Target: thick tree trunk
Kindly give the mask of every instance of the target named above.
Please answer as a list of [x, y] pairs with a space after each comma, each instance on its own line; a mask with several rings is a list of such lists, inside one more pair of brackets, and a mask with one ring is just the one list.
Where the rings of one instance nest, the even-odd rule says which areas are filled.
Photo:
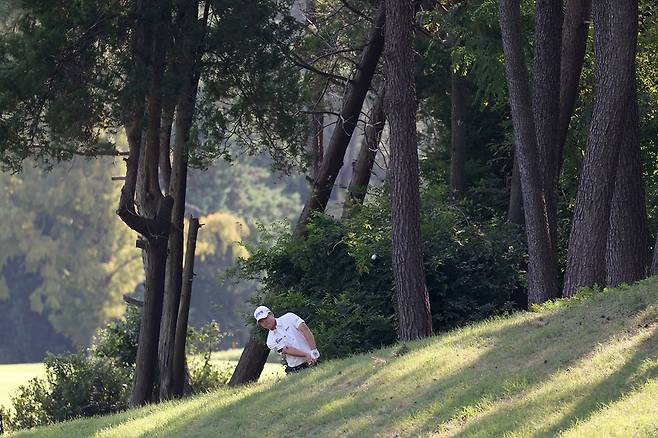
[[255, 333], [252, 333], [249, 340], [244, 349], [234, 372], [229, 382], [229, 386], [234, 387], [257, 381], [262, 372], [269, 353], [267, 346], [257, 339]]
[[[131, 405], [140, 405], [152, 400], [155, 365], [157, 361], [157, 348], [164, 282], [164, 274], [167, 254], [166, 250], [169, 230], [169, 221], [173, 200], [169, 197], [162, 197], [158, 180], [159, 136], [161, 105], [160, 93], [164, 64], [164, 46], [155, 36], [161, 32], [161, 24], [154, 25], [144, 17], [147, 11], [158, 7], [151, 2], [141, 1], [136, 4], [134, 33], [131, 48], [135, 64], [146, 66], [149, 72], [148, 94], [134, 90], [143, 89], [144, 78], [136, 74], [129, 79], [131, 91], [124, 107], [124, 122], [130, 150], [127, 162], [126, 178], [117, 213], [126, 224], [145, 238], [137, 243], [144, 250], [146, 275], [144, 306], [142, 317], [131, 401]], [[139, 215], [135, 208], [135, 197], [139, 200]], [[141, 122], [145, 118], [148, 124], [144, 130]], [[144, 118], [145, 99], [147, 103], [147, 114]], [[146, 133], [144, 142], [142, 131]]]
[[295, 231], [296, 235], [303, 234], [307, 221], [313, 212], [324, 211], [332, 192], [335, 181], [343, 164], [344, 156], [359, 118], [365, 97], [368, 91], [383, 48], [383, 33], [385, 18], [385, 11], [382, 3], [375, 18], [369, 36], [369, 42], [362, 52], [358, 67], [350, 85], [330, 141], [327, 147], [320, 170], [312, 185], [311, 192], [298, 221]]
[[603, 285], [606, 279], [606, 246], [609, 226], [611, 202], [614, 188], [623, 124], [625, 117], [624, 111], [635, 85], [635, 59], [637, 36], [638, 0], [615, 1], [611, 0], [598, 0], [593, 6], [595, 29], [594, 41], [595, 59], [595, 85], [596, 99], [590, 128], [586, 153], [580, 179], [570, 237], [563, 295], [568, 297], [574, 294], [579, 288], [596, 284]]
[[180, 9], [181, 31], [182, 37], [178, 54], [181, 85], [177, 104], [176, 133], [171, 180], [169, 191], [174, 200], [171, 221], [171, 229], [169, 241], [166, 288], [165, 292], [159, 349], [160, 386], [159, 391], [160, 399], [167, 399], [173, 397], [174, 381], [174, 367], [173, 363], [177, 322], [181, 294], [183, 263], [183, 234], [189, 150], [189, 135], [193, 120], [198, 84], [198, 18], [198, 1], [182, 2]]
[[149, 240], [147, 246], [148, 270], [146, 278], [146, 286], [144, 304], [137, 350], [135, 371], [131, 399], [131, 406], [138, 406], [151, 401], [154, 387], [155, 373], [157, 362], [157, 349], [160, 327], [160, 318], [162, 311], [162, 304], [164, 289], [164, 278], [166, 261], [167, 239], [155, 238]]
[[529, 253], [528, 270], [528, 304], [539, 303], [556, 296], [558, 291], [556, 252], [551, 239], [546, 199], [544, 195], [534, 121], [528, 72], [524, 59], [524, 45], [519, 0], [500, 0], [500, 19], [510, 104], [512, 113], [516, 151], [514, 156], [518, 161], [523, 197], [523, 204]]
[[463, 197], [465, 189], [465, 163], [466, 129], [465, 121], [466, 111], [466, 78], [459, 72], [454, 72], [451, 67], [451, 141], [450, 174], [450, 185], [452, 197], [457, 200]]
[[614, 287], [624, 283], [630, 283], [640, 280], [646, 276], [648, 253], [648, 237], [645, 193], [642, 177], [642, 165], [640, 147], [639, 118], [639, 111], [636, 91], [633, 90], [627, 108], [623, 135], [617, 168], [611, 208], [607, 243], [606, 260], [606, 286]]
[[385, 65], [386, 81], [386, 110], [390, 133], [391, 164], [389, 169], [391, 181], [392, 243], [393, 268], [399, 326], [399, 339], [410, 340], [432, 335], [432, 323], [428, 293], [426, 286], [422, 252], [422, 242], [420, 230], [420, 206], [416, 122], [417, 106], [415, 88], [414, 30], [415, 6], [413, 1], [386, 0], [386, 61]]
[[555, 61], [560, 59], [561, 53], [562, 18], [562, 0], [537, 0], [536, 4], [534, 57], [533, 100], [532, 104], [540, 168], [542, 172], [542, 188], [544, 195], [551, 239], [551, 250], [556, 253], [553, 258], [557, 259], [556, 247], [557, 237], [557, 198], [559, 162], [556, 129], [559, 120], [560, 92], [560, 63]]
[[348, 197], [346, 205], [343, 211], [343, 217], [348, 217], [352, 205], [363, 204], [367, 191], [382, 132], [385, 124], [384, 99], [384, 91], [382, 86], [382, 89], [375, 99], [373, 106], [370, 111], [368, 122], [357, 159], [353, 164], [353, 170], [351, 179], [348, 188]]
[[510, 193], [508, 211], [508, 222], [523, 226], [524, 222], [523, 202], [522, 195], [521, 182], [519, 170], [518, 161], [516, 154], [514, 154], [513, 163], [513, 167], [510, 184]]
[[586, 49], [591, 7], [591, 0], [568, 0], [565, 4], [565, 10], [562, 36], [560, 78], [561, 83], [560, 92], [560, 112], [557, 130], [558, 162], [558, 178], [561, 167], [564, 148], [576, 98], [578, 94], [578, 90]]
[[189, 313], [194, 272], [194, 267], [196, 244], [198, 232], [200, 226], [199, 219], [191, 216], [189, 222], [187, 242], [184, 267], [179, 309], [177, 320], [173, 361], [173, 395], [179, 397], [183, 395], [185, 387], [185, 371], [186, 362], [185, 352]]

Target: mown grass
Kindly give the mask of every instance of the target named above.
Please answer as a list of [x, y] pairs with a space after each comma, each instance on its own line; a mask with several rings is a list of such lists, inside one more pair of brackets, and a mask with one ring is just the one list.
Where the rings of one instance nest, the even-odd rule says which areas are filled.
[[190, 399], [151, 406], [110, 416], [69, 422], [16, 434], [17, 437], [62, 437], [77, 436], [115, 437], [170, 436], [201, 437], [300, 436], [355, 437], [383, 436], [482, 437], [609, 437], [658, 437], [658, 279], [654, 278], [622, 290], [613, 290], [570, 305], [556, 306], [538, 313], [519, 313], [506, 318], [493, 319], [439, 336], [408, 344], [409, 353], [397, 346], [343, 360], [324, 362], [313, 370], [239, 389], [224, 389]]
[[11, 402], [10, 398], [19, 386], [25, 384], [30, 380], [36, 377], [41, 377], [45, 371], [43, 364], [39, 363], [24, 363], [22, 364], [4, 364], [0, 365], [0, 406], [9, 406]]

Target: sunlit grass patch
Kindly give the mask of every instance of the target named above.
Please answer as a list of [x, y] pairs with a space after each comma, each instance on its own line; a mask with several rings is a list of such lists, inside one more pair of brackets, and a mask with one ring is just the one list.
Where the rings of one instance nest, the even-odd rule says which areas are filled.
[[658, 279], [653, 278], [630, 288], [594, 294], [576, 302], [490, 320], [434, 337], [321, 364], [317, 367], [292, 376], [277, 375], [241, 389], [225, 388], [206, 395], [100, 418], [76, 421], [17, 435], [56, 437], [80, 436], [135, 437], [139, 436], [260, 437], [264, 433], [275, 436], [382, 437], [555, 437], [657, 436], [658, 364]]

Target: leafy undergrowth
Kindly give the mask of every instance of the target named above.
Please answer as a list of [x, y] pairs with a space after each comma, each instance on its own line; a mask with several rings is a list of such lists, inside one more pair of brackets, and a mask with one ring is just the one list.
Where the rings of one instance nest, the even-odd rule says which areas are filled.
[[69, 422], [15, 434], [19, 437], [122, 437], [161, 436], [209, 437], [292, 436], [353, 437], [357, 436], [508, 437], [607, 437], [658, 436], [658, 277], [630, 287], [607, 291], [584, 299], [545, 306], [537, 312], [516, 314], [509, 317], [494, 319], [432, 338], [345, 359], [322, 363], [313, 370], [235, 390], [225, 389], [186, 400], [151, 406], [110, 416]]

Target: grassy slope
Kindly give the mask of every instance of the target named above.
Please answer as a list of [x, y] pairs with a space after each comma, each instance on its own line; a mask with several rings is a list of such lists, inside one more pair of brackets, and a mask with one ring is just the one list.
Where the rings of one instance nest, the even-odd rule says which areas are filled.
[[516, 437], [536, 436], [545, 437], [658, 436], [658, 279], [654, 278], [628, 290], [608, 292], [583, 302], [540, 313], [521, 313], [508, 318], [488, 321], [408, 345], [412, 351], [398, 358], [395, 354], [397, 347], [322, 364], [312, 371], [235, 390], [227, 389], [179, 402], [173, 402], [94, 419], [74, 421], [15, 435], [49, 437], [89, 436], [108, 437], [168, 436], [198, 437], [295, 436], [351, 437], [355, 436]]

